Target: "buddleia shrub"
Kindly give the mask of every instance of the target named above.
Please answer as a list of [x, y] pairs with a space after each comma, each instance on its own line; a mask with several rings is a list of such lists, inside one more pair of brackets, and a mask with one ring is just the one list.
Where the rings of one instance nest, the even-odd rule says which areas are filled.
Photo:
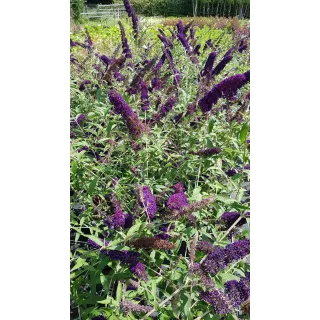
[[172, 28], [164, 30], [159, 28], [156, 40], [141, 26], [134, 10], [130, 11], [130, 3], [125, 1], [129, 21], [119, 21], [117, 37], [112, 33], [105, 51], [101, 51], [99, 36], [94, 34], [95, 29], [86, 30], [70, 39], [71, 85], [70, 153], [71, 255], [71, 319], [223, 319], [248, 319], [250, 311], [250, 267], [249, 263], [250, 245], [249, 227], [250, 219], [250, 155], [249, 105], [250, 99], [249, 38], [225, 42], [219, 38], [199, 42], [200, 29], [180, 21]]

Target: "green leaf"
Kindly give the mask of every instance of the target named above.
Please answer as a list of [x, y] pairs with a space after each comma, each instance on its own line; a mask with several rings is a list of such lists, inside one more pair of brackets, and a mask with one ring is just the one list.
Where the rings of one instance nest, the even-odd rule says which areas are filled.
[[154, 301], [154, 307], [157, 311], [159, 305], [157, 299], [157, 285], [155, 280], [153, 280], [152, 283], [152, 293]]
[[90, 183], [88, 189], [88, 193], [91, 194], [92, 194], [95, 189], [97, 182], [98, 178], [96, 176]]
[[206, 141], [207, 139], [207, 147], [209, 148], [213, 148], [214, 147], [212, 142], [211, 139], [207, 138]]
[[138, 222], [140, 223], [138, 223], [131, 227], [127, 233], [126, 238], [127, 239], [129, 238], [141, 229], [143, 229], [145, 227], [146, 223]]
[[244, 123], [242, 127], [240, 132], [240, 136], [239, 139], [242, 144], [246, 139], [249, 128], [249, 127], [248, 123]]
[[226, 196], [217, 195], [216, 198], [216, 200], [218, 200], [224, 203], [228, 204], [232, 204], [236, 202], [235, 200], [230, 198]]
[[72, 271], [76, 270], [77, 269], [78, 269], [86, 264], [87, 264], [86, 261], [86, 259], [79, 257], [77, 260], [76, 264], [75, 265], [71, 270]]
[[119, 280], [116, 293], [116, 301], [119, 302], [121, 301], [122, 295], [122, 284]]
[[211, 133], [213, 129], [214, 124], [214, 120], [212, 119], [211, 119], [208, 126], [208, 133]]

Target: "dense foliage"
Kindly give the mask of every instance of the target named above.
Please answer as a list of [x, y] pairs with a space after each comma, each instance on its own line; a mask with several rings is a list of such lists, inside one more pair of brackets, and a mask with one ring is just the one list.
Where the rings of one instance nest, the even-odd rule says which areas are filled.
[[133, 0], [132, 2], [137, 9], [138, 13], [151, 16], [153, 15], [170, 16], [213, 16], [230, 17], [239, 16], [245, 18], [249, 18], [250, 14], [250, 0]]
[[71, 214], [71, 319], [171, 319], [249, 319], [250, 307], [250, 271], [248, 257], [250, 252], [249, 225], [250, 220], [249, 195], [250, 162], [249, 117], [249, 36], [245, 31], [236, 33], [230, 30], [195, 27], [178, 22], [174, 28], [156, 25], [152, 27], [140, 23], [128, 0], [125, 3], [129, 17], [117, 27], [92, 26], [71, 35], [71, 188], [70, 192]]

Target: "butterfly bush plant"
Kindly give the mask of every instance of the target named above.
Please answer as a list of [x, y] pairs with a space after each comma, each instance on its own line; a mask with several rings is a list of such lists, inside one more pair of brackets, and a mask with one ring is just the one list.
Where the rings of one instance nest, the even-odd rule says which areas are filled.
[[71, 151], [71, 183], [70, 187], [71, 219], [71, 319], [217, 319], [250, 319], [250, 272], [249, 261], [250, 247], [249, 226], [250, 222], [249, 189], [250, 168], [249, 105], [250, 100], [249, 37], [241, 38], [221, 33], [216, 37], [205, 34], [191, 23], [185, 24], [180, 21], [173, 27], [165, 27], [150, 31], [144, 28], [130, 3], [126, 0], [124, 4], [129, 19], [118, 23], [118, 32], [101, 41], [93, 30], [71, 35], [71, 112], [70, 129]]

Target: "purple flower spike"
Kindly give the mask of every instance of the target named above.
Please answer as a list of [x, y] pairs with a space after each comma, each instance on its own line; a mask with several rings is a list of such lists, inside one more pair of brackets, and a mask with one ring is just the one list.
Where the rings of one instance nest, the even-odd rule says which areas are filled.
[[148, 277], [146, 272], [144, 264], [143, 264], [140, 262], [138, 262], [138, 263], [130, 265], [129, 269], [136, 277], [145, 281], [145, 282], [148, 281]]
[[225, 286], [225, 290], [229, 298], [233, 305], [233, 306], [238, 307], [244, 302], [249, 299], [250, 295], [250, 283], [249, 274], [247, 274], [245, 278], [241, 278], [239, 282], [235, 280], [227, 281], [224, 286]]
[[115, 79], [119, 82], [121, 82], [125, 81], [125, 77], [117, 70], [118, 71], [115, 71], [114, 75]]
[[161, 106], [160, 113], [161, 117], [163, 117], [169, 112], [172, 110], [177, 101], [177, 98], [176, 97], [173, 97], [169, 98], [165, 104]]
[[184, 191], [184, 187], [182, 183], [180, 182], [179, 182], [173, 186], [173, 188], [176, 194], [177, 193], [183, 193]]
[[120, 28], [122, 40], [123, 55], [124, 54], [126, 58], [132, 58], [132, 54], [129, 47], [127, 38], [126, 37], [124, 28], [122, 24], [119, 19], [118, 23]]
[[130, 0], [123, 0], [126, 12], [127, 12], [129, 18], [130, 17], [133, 15], [133, 10], [131, 5], [129, 1]]
[[212, 73], [212, 69], [214, 64], [215, 59], [217, 55], [215, 52], [211, 52], [209, 55], [204, 67], [200, 74], [201, 76], [205, 76], [209, 78], [210, 78]]
[[180, 33], [184, 34], [184, 28], [183, 24], [181, 20], [178, 20], [180, 21], [176, 24], [177, 28], [179, 34]]
[[212, 291], [202, 292], [200, 295], [200, 299], [205, 301], [210, 304], [214, 306], [215, 313], [222, 315], [226, 314], [230, 312], [231, 312], [231, 303], [226, 295], [219, 289], [217, 289]]
[[[103, 247], [94, 241], [90, 239], [88, 239], [87, 244], [93, 248], [95, 249], [99, 249]], [[109, 241], [101, 239], [100, 239], [102, 243], [103, 243], [105, 247], [107, 247], [109, 243]]]
[[212, 75], [218, 75], [232, 59], [232, 55], [226, 55], [228, 56], [224, 56], [222, 59], [213, 70], [212, 73]]
[[228, 99], [232, 99], [237, 93], [238, 89], [239, 89], [245, 85], [249, 80], [250, 82], [250, 71], [247, 71], [247, 72], [243, 74], [239, 74], [231, 76], [225, 79], [218, 84], [217, 87], [222, 93], [223, 96]]
[[132, 17], [132, 22], [134, 34], [134, 38], [137, 39], [139, 33], [138, 26], [138, 16], [134, 13], [136, 12], [133, 12]]
[[228, 169], [230, 170], [226, 171], [226, 174], [230, 177], [234, 176], [237, 172], [235, 169]]
[[176, 193], [172, 195], [171, 195], [167, 202], [167, 207], [171, 210], [179, 210], [184, 207], [188, 205], [188, 200], [185, 194], [183, 193]]
[[126, 124], [129, 131], [129, 134], [135, 139], [140, 137], [144, 133], [146, 128], [145, 127], [143, 123], [142, 123], [134, 112], [125, 101], [121, 95], [114, 89], [112, 88], [109, 92], [108, 94], [110, 102], [114, 105], [114, 109], [115, 113], [120, 114], [121, 114]]
[[77, 124], [80, 124], [86, 117], [86, 115], [84, 114], [80, 114], [76, 119]]
[[160, 90], [161, 88], [161, 80], [158, 78], [156, 77], [151, 80], [151, 85], [153, 90]]
[[244, 40], [241, 40], [240, 45], [239, 43], [238, 51], [241, 53], [245, 50], [247, 49], [247, 45]]
[[202, 54], [200, 52], [200, 49], [201, 45], [199, 44], [197, 45], [196, 46], [193, 51], [194, 54], [198, 55]]
[[[190, 37], [193, 41], [194, 40], [195, 32], [193, 25], [190, 29]], [[199, 47], [200, 49], [200, 44]]]
[[80, 92], [81, 91], [84, 91], [86, 87], [86, 85], [91, 84], [91, 81], [89, 80], [85, 80], [83, 81], [82, 81], [79, 87]]
[[198, 104], [203, 112], [209, 112], [214, 104], [216, 104], [219, 99], [220, 98], [222, 97], [222, 93], [221, 92], [217, 87], [218, 86], [214, 86], [204, 97], [199, 100]]
[[154, 218], [155, 216], [156, 210], [157, 212], [156, 200], [152, 193], [151, 192], [150, 188], [148, 186], [144, 186], [139, 190], [138, 199], [140, 206], [144, 208], [146, 213], [149, 218]]
[[160, 59], [156, 66], [154, 67], [154, 71], [157, 71], [161, 69], [165, 61], [166, 57], [166, 56], [167, 55], [163, 54]]
[[92, 48], [93, 46], [92, 40], [88, 31], [86, 27], [85, 30], [87, 37], [87, 41], [89, 48]]
[[190, 52], [190, 46], [184, 34], [183, 33], [179, 33], [177, 36], [180, 41], [185, 49], [186, 49], [187, 52]]
[[141, 86], [141, 108], [144, 112], [145, 111], [149, 110], [150, 103], [149, 102], [148, 93], [148, 89], [144, 81], [142, 80], [140, 84]]
[[107, 65], [107, 66], [111, 64], [111, 60], [106, 56], [105, 55], [101, 55], [100, 58], [103, 63]]
[[102, 315], [98, 316], [95, 317], [91, 319], [93, 320], [106, 320], [106, 318]]

